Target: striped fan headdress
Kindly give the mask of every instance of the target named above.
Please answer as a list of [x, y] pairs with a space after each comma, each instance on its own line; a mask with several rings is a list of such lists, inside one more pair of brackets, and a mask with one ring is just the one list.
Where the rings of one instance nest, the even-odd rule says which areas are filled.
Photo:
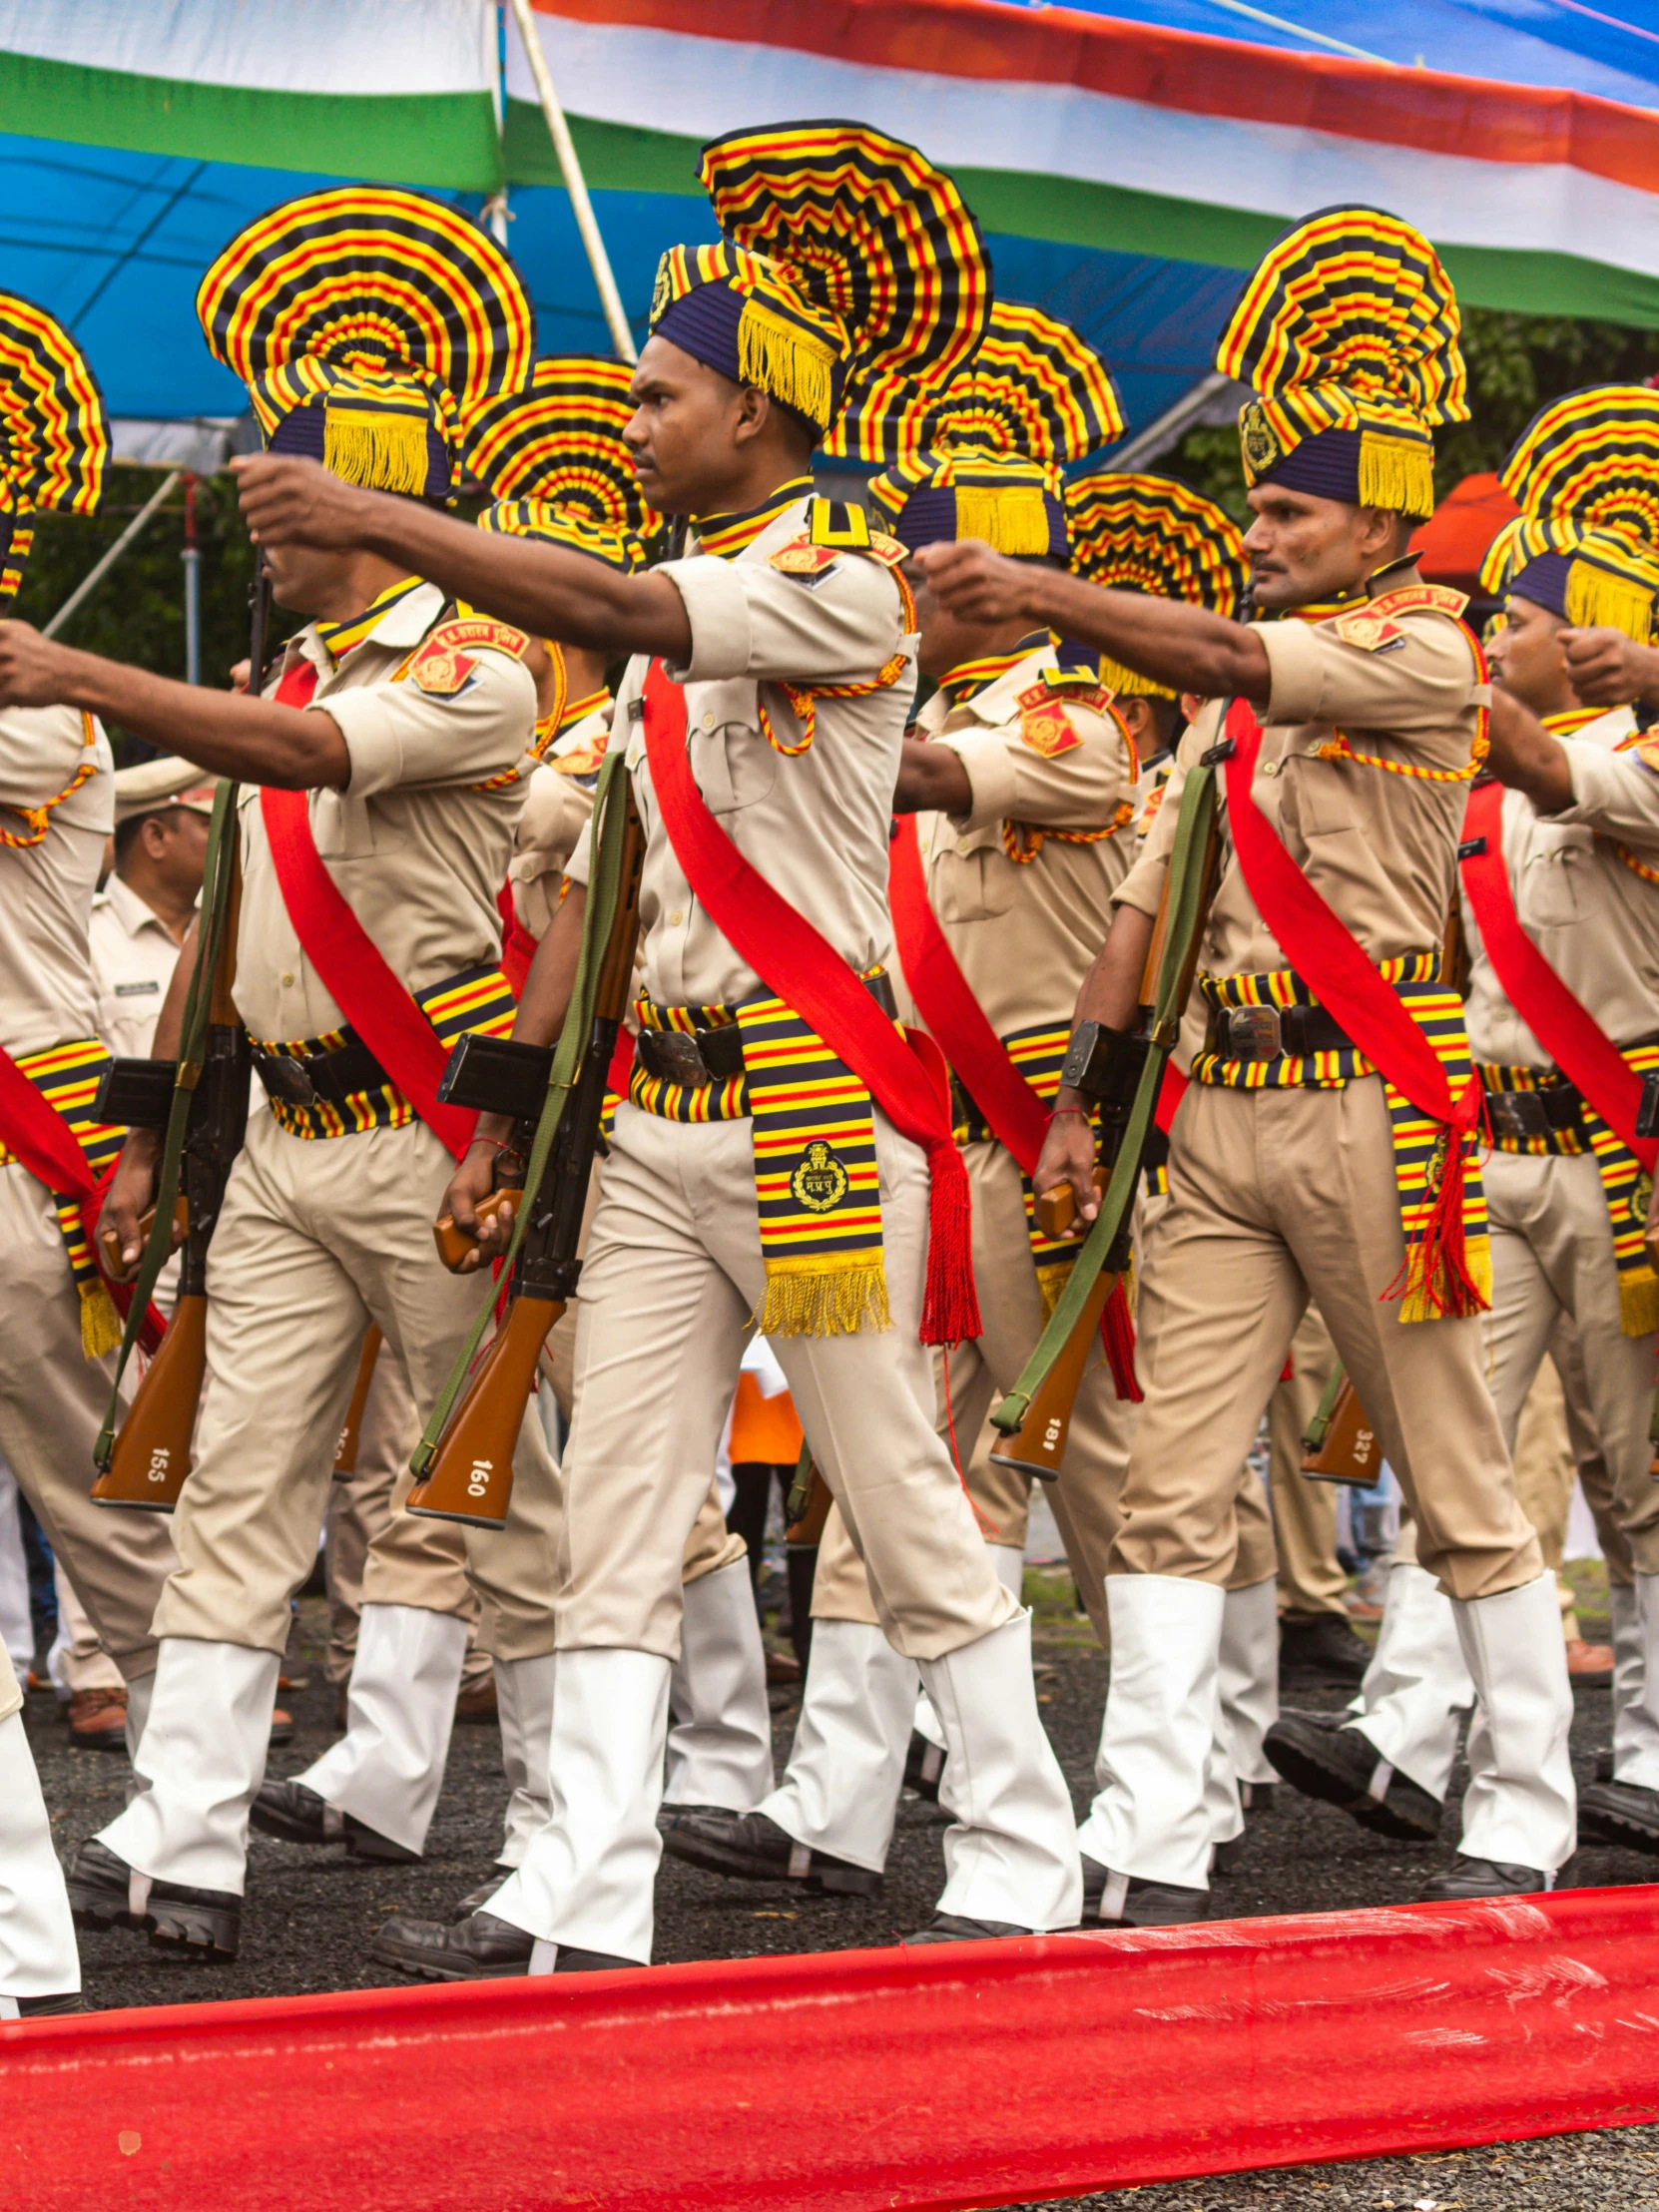
[[1367, 206], [1339, 206], [1317, 211], [1281, 236], [1245, 285], [1216, 349], [1215, 366], [1251, 385], [1257, 396], [1240, 411], [1240, 437], [1247, 485], [1275, 482], [1289, 489], [1425, 518], [1433, 511], [1433, 425], [1468, 417], [1458, 311], [1450, 282], [1429, 241], [1402, 220]]
[[[1067, 486], [1075, 570], [1092, 584], [1195, 604], [1232, 619], [1244, 600], [1249, 574], [1241, 530], [1220, 506], [1181, 483], [1159, 475], [1102, 471], [1075, 479]], [[1172, 689], [1114, 663], [1101, 661], [1101, 679], [1118, 694], [1175, 697]]]
[[660, 528], [662, 518], [644, 502], [622, 433], [635, 408], [630, 396], [631, 368], [611, 357], [567, 353], [539, 358], [524, 389], [490, 400], [467, 424], [464, 461], [494, 502], [478, 516], [481, 528], [544, 540], [597, 558], [625, 574], [646, 564], [646, 540]]
[[1499, 479], [1522, 511], [1499, 532], [1482, 565], [1481, 582], [1493, 595], [1517, 594], [1575, 625], [1607, 625], [1646, 645], [1652, 639], [1659, 593], [1659, 392], [1644, 385], [1601, 385], [1574, 392], [1540, 409], [1511, 452]]
[[1010, 555], [1068, 558], [1068, 536], [1062, 467], [1112, 442], [1123, 430], [1123, 418], [1111, 376], [1097, 351], [1071, 327], [1037, 307], [998, 300], [972, 364], [939, 397], [911, 393], [877, 411], [875, 394], [860, 398], [830, 442], [829, 451], [892, 464], [868, 484], [869, 497], [893, 533], [911, 551], [939, 539], [977, 538]]
[[970, 357], [983, 329], [991, 298], [990, 267], [978, 226], [951, 181], [908, 144], [857, 122], [827, 120], [729, 133], [704, 147], [700, 175], [725, 238], [718, 246], [672, 248], [659, 263], [650, 329], [733, 381], [765, 391], [821, 437], [835, 420], [847, 389], [911, 383], [929, 391], [942, 387]]
[[302, 195], [245, 227], [218, 256], [198, 288], [197, 312], [212, 353], [247, 384], [270, 450], [313, 457], [348, 481], [429, 499], [446, 499], [452, 489], [463, 421], [486, 401], [525, 382], [534, 353], [534, 313], [509, 258], [473, 220], [453, 208], [409, 191], [360, 185]]
[[100, 504], [110, 452], [109, 419], [100, 385], [79, 345], [53, 316], [15, 293], [0, 292], [0, 611], [8, 609], [18, 593], [33, 537], [32, 515], [45, 510], [91, 515]]

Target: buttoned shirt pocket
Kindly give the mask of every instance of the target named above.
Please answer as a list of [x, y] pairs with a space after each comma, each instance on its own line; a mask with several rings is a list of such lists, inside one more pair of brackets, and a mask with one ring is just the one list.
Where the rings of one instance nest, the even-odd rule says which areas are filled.
[[[737, 680], [699, 684], [688, 699], [689, 749], [694, 776], [713, 816], [730, 815], [765, 800], [772, 793], [780, 758], [760, 726], [757, 686], [751, 681]], [[774, 719], [786, 711], [781, 700], [775, 702]], [[789, 743], [794, 723], [779, 732]]]
[[930, 858], [938, 855], [928, 878], [940, 922], [967, 922], [1001, 915], [1011, 910], [1017, 891], [1017, 868], [1004, 851], [1000, 822], [958, 835], [947, 817], [936, 817]]
[[1577, 875], [1593, 858], [1593, 833], [1587, 829], [1575, 826], [1541, 826], [1532, 850], [1528, 855], [1520, 902], [1528, 919], [1543, 928], [1567, 927], [1581, 919], [1582, 911]]
[[[1348, 761], [1317, 758], [1318, 738], [1286, 755], [1279, 765], [1282, 811], [1293, 816], [1304, 836], [1318, 836], [1362, 828], [1366, 813], [1358, 780], [1382, 774]], [[1273, 764], [1264, 761], [1260, 773], [1265, 775]]]
[[403, 831], [392, 827], [370, 801], [330, 791], [316, 793], [310, 819], [316, 849], [323, 858], [342, 860], [363, 858], [396, 850], [408, 841]]

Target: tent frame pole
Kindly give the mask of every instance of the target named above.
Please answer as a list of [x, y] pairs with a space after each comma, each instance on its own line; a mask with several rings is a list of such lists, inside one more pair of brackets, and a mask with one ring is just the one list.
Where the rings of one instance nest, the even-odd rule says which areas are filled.
[[172, 471], [114, 544], [110, 547], [43, 629], [42, 636], [53, 638], [138, 537], [183, 478], [185, 470]]
[[511, 0], [512, 11], [586, 254], [590, 264], [614, 349], [620, 358], [632, 365], [639, 357], [563, 109], [560, 105], [534, 18], [531, 0]]

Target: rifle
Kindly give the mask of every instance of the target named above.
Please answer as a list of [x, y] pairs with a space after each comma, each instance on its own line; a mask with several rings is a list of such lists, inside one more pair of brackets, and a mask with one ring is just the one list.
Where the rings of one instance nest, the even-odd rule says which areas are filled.
[[[472, 1365], [490, 1311], [487, 1302], [438, 1400], [411, 1463], [417, 1480], [405, 1504], [411, 1513], [493, 1528], [504, 1526], [511, 1492], [513, 1455], [544, 1339], [574, 1296], [581, 1264], [577, 1249], [612, 1057], [632, 984], [645, 835], [617, 755], [611, 755], [601, 776], [591, 835], [595, 862], [575, 985], [559, 1044], [550, 1049], [470, 1033], [457, 1041], [439, 1087], [439, 1100], [512, 1116], [528, 1164], [507, 1261], [511, 1281], [506, 1309], [483, 1359]], [[475, 1250], [446, 1216], [434, 1229], [440, 1254]]]
[[[238, 786], [224, 781], [216, 793], [198, 928], [197, 958], [184, 1011], [178, 1060], [118, 1059], [104, 1072], [94, 1110], [103, 1120], [165, 1131], [156, 1198], [118, 1361], [115, 1389], [94, 1453], [99, 1474], [90, 1494], [98, 1504], [171, 1513], [192, 1465], [191, 1444], [206, 1367], [206, 1259], [232, 1167], [246, 1136], [252, 1066], [250, 1042], [232, 998], [240, 895]], [[117, 1432], [120, 1382], [158, 1277], [173, 1247], [182, 1204], [184, 1239], [178, 1300], [167, 1332]], [[261, 558], [252, 597], [250, 684], [257, 691], [264, 668], [271, 586]]]
[[337, 1443], [333, 1471], [333, 1479], [346, 1479], [355, 1472], [363, 1414], [382, 1344], [381, 1331], [370, 1323], [362, 1343], [357, 1376]]
[[[1206, 752], [1184, 785], [1173, 852], [1141, 984], [1142, 1020], [1134, 1032], [1114, 1032], [1090, 1021], [1077, 1025], [1060, 1081], [1097, 1097], [1099, 1104], [1102, 1204], [1041, 1338], [1014, 1387], [993, 1412], [993, 1424], [1007, 1440], [989, 1454], [993, 1462], [1053, 1481], [1061, 1472], [1074, 1402], [1113, 1290], [1128, 1267], [1132, 1207], [1163, 1075], [1193, 983], [1208, 910], [1219, 874], [1220, 842], [1214, 763], [1225, 757], [1225, 744]], [[1075, 1193], [1060, 1184], [1039, 1203], [1038, 1222], [1048, 1235], [1062, 1235], [1076, 1211]]]
[[814, 1460], [810, 1444], [804, 1441], [785, 1508], [786, 1544], [793, 1549], [814, 1549], [820, 1544], [832, 1500], [832, 1493]]
[[1303, 1440], [1305, 1454], [1300, 1471], [1309, 1478], [1366, 1487], [1376, 1484], [1382, 1463], [1381, 1439], [1367, 1417], [1345, 1370], [1340, 1364], [1331, 1375]]

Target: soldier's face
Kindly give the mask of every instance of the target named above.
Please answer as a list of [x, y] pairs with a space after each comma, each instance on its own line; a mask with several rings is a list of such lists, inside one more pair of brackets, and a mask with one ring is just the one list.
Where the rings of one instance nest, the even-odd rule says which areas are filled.
[[1268, 611], [1302, 606], [1354, 590], [1375, 569], [1395, 558], [1400, 536], [1397, 518], [1382, 510], [1359, 507], [1270, 484], [1253, 488], [1247, 496], [1255, 518], [1243, 541], [1251, 563], [1255, 605]]
[[265, 548], [265, 559], [275, 602], [286, 610], [309, 616], [320, 615], [330, 608], [344, 574], [349, 572], [354, 557], [352, 553], [294, 543]]
[[645, 500], [665, 514], [707, 514], [725, 511], [726, 488], [739, 470], [766, 403], [759, 395], [735, 384], [661, 336], [652, 336], [643, 350], [630, 387], [636, 410], [623, 432]]
[[1519, 595], [1511, 595], [1506, 605], [1507, 621], [1492, 639], [1487, 653], [1496, 679], [1505, 690], [1536, 714], [1545, 715], [1569, 711], [1576, 704], [1560, 636], [1566, 624], [1541, 606]]

